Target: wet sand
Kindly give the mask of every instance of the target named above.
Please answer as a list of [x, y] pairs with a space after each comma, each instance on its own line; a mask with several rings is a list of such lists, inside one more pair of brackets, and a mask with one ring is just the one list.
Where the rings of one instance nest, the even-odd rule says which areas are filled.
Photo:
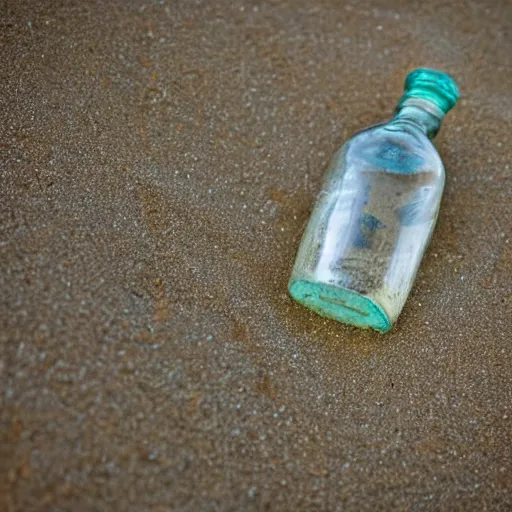
[[[0, 221], [0, 510], [10, 511], [155, 511], [512, 510], [512, 235], [511, 231], [512, 13], [509, 2], [316, 2], [276, 0], [261, 3], [217, 0], [213, 2], [74, 2], [4, 2], [0, 4]], [[384, 336], [327, 321], [291, 301], [285, 290], [301, 234], [331, 155], [355, 131], [388, 118], [400, 96], [405, 73], [418, 66], [440, 67], [459, 80], [462, 100], [446, 118], [436, 142], [447, 169], [447, 182], [438, 225], [411, 295], [395, 328]]]

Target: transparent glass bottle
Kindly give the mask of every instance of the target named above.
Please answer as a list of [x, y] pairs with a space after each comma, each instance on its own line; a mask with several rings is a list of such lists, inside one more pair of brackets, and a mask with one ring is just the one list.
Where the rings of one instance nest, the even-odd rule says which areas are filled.
[[423, 255], [429, 242], [436, 222], [445, 180], [444, 166], [431, 140], [437, 134], [444, 116], [455, 104], [459, 95], [455, 81], [447, 74], [431, 69], [417, 69], [408, 75], [405, 82], [405, 91], [397, 107], [395, 117], [388, 122], [361, 131], [344, 144], [334, 157], [301, 242], [289, 284], [289, 292], [295, 300], [322, 315], [346, 323], [383, 332], [388, 331], [401, 312], [412, 286]]

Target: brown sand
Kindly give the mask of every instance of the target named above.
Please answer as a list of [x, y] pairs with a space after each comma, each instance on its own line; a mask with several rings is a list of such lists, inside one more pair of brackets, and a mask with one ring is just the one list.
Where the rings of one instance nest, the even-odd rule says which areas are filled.
[[[511, 231], [512, 9], [509, 1], [464, 2], [336, 1], [123, 1], [0, 1], [0, 155], [1, 193], [0, 283], [2, 292], [0, 344], [0, 511], [118, 511], [512, 510], [512, 235]], [[446, 120], [437, 142], [449, 175], [437, 230], [410, 298], [396, 328], [387, 336], [348, 328], [316, 316], [287, 298], [286, 285], [301, 233], [319, 187], [326, 161], [346, 137], [367, 125], [387, 118], [401, 93], [405, 73], [420, 64], [448, 70], [458, 78], [464, 98]]]

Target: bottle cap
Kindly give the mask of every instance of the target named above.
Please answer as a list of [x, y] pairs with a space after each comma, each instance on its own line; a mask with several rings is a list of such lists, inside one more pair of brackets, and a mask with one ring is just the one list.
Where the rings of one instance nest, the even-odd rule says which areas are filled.
[[403, 106], [406, 101], [417, 99], [426, 100], [433, 104], [445, 114], [456, 104], [460, 94], [456, 83], [453, 77], [446, 73], [428, 68], [418, 68], [408, 74], [404, 84], [404, 93], [399, 103], [399, 107]]

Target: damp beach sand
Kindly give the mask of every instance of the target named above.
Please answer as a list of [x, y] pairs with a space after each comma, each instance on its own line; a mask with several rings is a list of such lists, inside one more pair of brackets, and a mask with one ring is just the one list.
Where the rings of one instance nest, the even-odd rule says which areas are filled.
[[[512, 510], [512, 248], [511, 121], [512, 13], [508, 2], [343, 2], [325, 1], [100, 2], [48, 1], [1, 2], [0, 156], [0, 511], [243, 511]], [[448, 173], [438, 224], [408, 302], [395, 327], [385, 336], [327, 321], [293, 302], [287, 294], [287, 283], [303, 229], [331, 155], [353, 132], [389, 118], [407, 72], [420, 65], [449, 71], [459, 82], [463, 97], [435, 141]]]

